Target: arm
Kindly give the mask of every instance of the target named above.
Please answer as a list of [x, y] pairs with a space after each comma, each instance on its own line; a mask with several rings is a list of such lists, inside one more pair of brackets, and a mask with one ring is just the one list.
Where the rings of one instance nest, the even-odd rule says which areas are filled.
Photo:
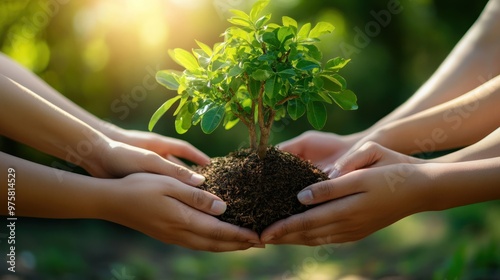
[[66, 98], [34, 74], [6, 56], [0, 53], [0, 75], [3, 75], [15, 81], [55, 106], [66, 112], [95, 130], [103, 134], [113, 140], [121, 142], [137, 147], [152, 151], [164, 157], [168, 157], [170, 155], [182, 157], [201, 165], [208, 164], [210, 161], [208, 157], [188, 143], [181, 140], [160, 136], [154, 133], [125, 130], [99, 119]]
[[2, 99], [0, 106], [0, 133], [13, 139], [31, 146], [39, 150], [81, 166], [94, 176], [103, 177], [118, 177], [137, 172], [150, 172], [173, 176], [187, 183], [197, 185], [203, 182], [203, 177], [186, 168], [172, 163], [164, 159], [155, 153], [121, 143], [110, 139], [103, 134], [71, 115], [60, 109], [24, 87], [0, 74], [0, 95]]
[[500, 105], [500, 75], [477, 88], [459, 97], [416, 114], [393, 122], [385, 126], [375, 133], [369, 135], [357, 143], [352, 149], [353, 151], [366, 142], [373, 141], [393, 150], [406, 154], [413, 154], [461, 147], [469, 145], [478, 141], [500, 126], [500, 120], [497, 115], [497, 111]]
[[366, 134], [373, 132], [390, 123], [425, 110], [453, 99], [479, 86], [491, 78], [500, 74], [500, 38], [498, 34], [500, 31], [500, 1], [493, 0], [488, 2], [483, 12], [475, 23], [463, 37], [436, 71], [422, 87], [407, 101], [387, 116], [378, 122], [369, 129]]
[[[199, 189], [184, 184], [170, 177], [153, 174], [138, 173], [119, 179], [100, 179], [62, 171], [62, 181], [54, 169], [23, 160], [0, 152], [0, 170], [3, 175], [10, 168], [15, 169], [15, 201], [15, 215], [20, 216], [63, 219], [101, 219], [118, 223], [144, 233], [163, 242], [200, 250], [218, 251], [241, 250], [254, 246], [259, 241], [256, 233], [221, 221], [207, 214], [218, 215], [224, 212], [226, 208], [225, 203], [215, 196]], [[6, 199], [1, 201], [0, 215], [7, 215]], [[2, 196], [8, 192], [2, 188]], [[2, 181], [7, 182], [2, 174]]]
[[337, 178], [312, 185], [303, 190], [297, 197], [303, 204], [313, 204], [324, 203], [303, 213], [295, 215], [272, 225], [262, 233], [261, 239], [264, 243], [283, 244], [321, 245], [331, 243], [339, 243], [358, 240], [405, 217], [418, 212], [442, 210], [469, 204], [500, 199], [500, 189], [498, 185], [500, 178], [500, 157], [474, 161], [451, 163], [406, 164], [394, 164], [380, 167], [358, 170]]
[[500, 38], [498, 34], [500, 27], [500, 1], [490, 1], [479, 18], [464, 36], [433, 75], [411, 98], [390, 114], [365, 131], [346, 136], [341, 136], [331, 133], [326, 133], [311, 131], [280, 145], [280, 149], [296, 154], [321, 166], [333, 162], [345, 153], [356, 143], [361, 140], [356, 149], [364, 143], [374, 139], [369, 138], [393, 123], [438, 105], [449, 101], [475, 88], [500, 73], [500, 64], [496, 63], [500, 60]]
[[408, 163], [412, 164], [435, 163], [447, 163], [478, 160], [495, 157], [500, 157], [500, 128], [497, 129], [478, 142], [474, 144], [449, 154], [433, 159], [424, 160], [405, 155], [391, 150], [374, 142], [368, 142], [364, 144], [358, 149], [352, 153], [346, 154], [333, 164], [326, 167], [324, 172], [328, 172], [331, 179], [338, 177], [359, 169], [379, 167], [387, 165]]

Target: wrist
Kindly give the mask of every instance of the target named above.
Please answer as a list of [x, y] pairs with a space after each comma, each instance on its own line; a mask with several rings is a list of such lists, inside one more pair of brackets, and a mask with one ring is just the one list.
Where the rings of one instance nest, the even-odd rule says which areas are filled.
[[123, 142], [124, 134], [124, 129], [121, 128], [111, 123], [104, 121], [100, 121], [99, 125], [96, 129], [109, 138], [113, 140]]

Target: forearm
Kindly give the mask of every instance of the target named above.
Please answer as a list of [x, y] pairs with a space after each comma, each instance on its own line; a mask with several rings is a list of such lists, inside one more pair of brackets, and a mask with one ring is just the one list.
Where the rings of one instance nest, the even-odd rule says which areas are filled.
[[371, 127], [368, 131], [373, 132], [390, 123], [417, 113], [455, 98], [469, 91], [485, 82], [500, 73], [500, 38], [498, 35], [500, 28], [500, 4], [496, 1], [490, 1], [477, 21], [464, 36], [434, 74], [429, 79], [411, 98], [390, 114]]
[[390, 124], [365, 139], [373, 141], [393, 150], [406, 154], [414, 154], [462, 147], [475, 143], [500, 126], [500, 121], [497, 111], [500, 105], [500, 75], [481, 86], [455, 99], [406, 118], [401, 119]]
[[422, 186], [426, 194], [427, 205], [425, 211], [431, 211], [442, 210], [470, 204], [500, 199], [500, 157], [487, 159], [455, 163], [446, 163], [428, 164], [420, 165], [423, 169], [424, 176], [423, 180], [429, 183]]
[[[21, 216], [47, 218], [100, 218], [100, 207], [103, 199], [99, 193], [103, 191], [104, 185], [108, 180], [89, 177], [59, 170], [37, 164], [0, 152], [0, 168], [2, 176], [3, 186], [7, 183], [6, 173], [9, 168], [15, 169], [15, 179], [14, 184], [15, 192], [14, 199], [15, 197], [15, 216]], [[0, 215], [8, 215], [7, 211], [6, 200], [2, 200], [2, 206], [0, 210]], [[2, 187], [2, 197], [6, 197], [7, 191], [7, 187]]]
[[103, 150], [110, 143], [110, 139], [80, 120], [60, 109], [34, 93], [0, 74], [0, 95], [2, 99], [0, 106], [0, 133], [10, 138], [28, 145], [42, 151], [78, 165], [90, 165], [96, 161]]
[[98, 131], [115, 140], [116, 137], [119, 133], [119, 128], [107, 122], [101, 120], [62, 95], [40, 78], [11, 59], [0, 52], [0, 75], [3, 75], [15, 81], [54, 105], [65, 111], [88, 125]]
[[496, 130], [478, 142], [472, 145], [455, 152], [448, 154], [438, 158], [432, 159], [429, 161], [439, 163], [454, 162], [469, 161], [489, 158], [496, 157], [500, 157], [500, 128], [497, 128]]

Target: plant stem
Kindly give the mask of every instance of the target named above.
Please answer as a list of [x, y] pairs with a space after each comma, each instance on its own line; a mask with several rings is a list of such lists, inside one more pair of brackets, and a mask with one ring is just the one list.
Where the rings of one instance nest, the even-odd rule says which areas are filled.
[[264, 108], [263, 99], [265, 84], [266, 83], [262, 82], [259, 94], [258, 95], [258, 121], [260, 133], [259, 145], [257, 149], [257, 153], [260, 159], [264, 159], [266, 155], [267, 149], [267, 142], [269, 137], [270, 129], [266, 125]]

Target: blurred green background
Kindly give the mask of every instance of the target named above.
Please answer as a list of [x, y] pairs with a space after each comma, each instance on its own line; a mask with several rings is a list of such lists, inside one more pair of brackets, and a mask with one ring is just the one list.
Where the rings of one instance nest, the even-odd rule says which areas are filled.
[[[103, 221], [19, 219], [17, 230], [17, 274], [7, 274], [2, 260], [0, 279], [334, 279], [465, 279], [500, 279], [500, 206], [498, 202], [490, 202], [434, 213], [423, 213], [409, 217], [358, 242], [312, 248], [296, 246], [272, 246], [240, 252], [215, 254], [193, 251], [165, 244], [123, 227]], [[0, 50], [33, 71], [66, 96], [92, 113], [121, 127], [146, 130], [149, 118], [160, 104], [175, 94], [155, 84], [154, 77], [156, 70], [178, 68], [167, 55], [168, 48], [195, 48], [195, 39], [210, 44], [220, 41], [220, 35], [229, 24], [225, 21], [231, 8], [248, 9], [253, 1], [235, 0], [39, 0], [0, 0]], [[351, 57], [352, 61], [343, 73], [359, 100], [359, 110], [346, 112], [332, 106], [325, 131], [347, 134], [367, 128], [407, 99], [433, 72], [478, 16], [487, 1], [415, 0], [331, 1], [309, 0], [273, 0], [270, 9], [276, 22], [285, 14], [303, 22], [329, 21], [337, 27], [334, 34], [321, 42], [321, 48], [326, 58], [338, 56]], [[211, 156], [221, 156], [247, 144], [247, 133], [241, 124], [229, 132], [220, 128], [210, 135], [204, 135], [197, 127], [182, 135], [176, 135], [171, 117], [167, 114], [154, 129], [158, 133], [187, 140]], [[293, 123], [288, 120], [275, 124], [271, 143], [275, 144], [311, 129], [305, 118]], [[48, 165], [57, 160], [2, 137], [0, 141], [1, 150]], [[389, 6], [396, 5], [399, 11], [382, 22], [376, 17]], [[5, 235], [0, 236], [3, 261], [6, 244]]]

